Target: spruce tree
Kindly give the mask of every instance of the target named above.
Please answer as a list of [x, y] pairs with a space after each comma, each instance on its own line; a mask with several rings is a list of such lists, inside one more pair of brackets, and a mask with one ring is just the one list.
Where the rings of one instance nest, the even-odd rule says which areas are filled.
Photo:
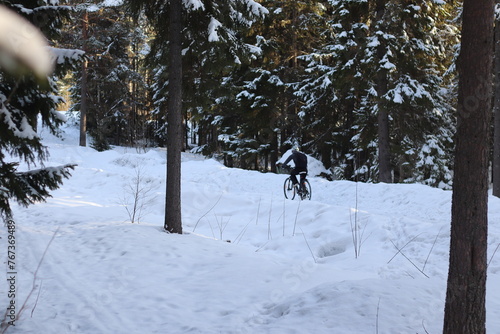
[[[413, 182], [417, 181], [433, 185], [449, 186], [451, 158], [452, 109], [448, 100], [450, 94], [445, 94], [448, 82], [443, 78], [453, 59], [453, 40], [449, 36], [456, 33], [456, 29], [449, 24], [451, 10], [448, 4], [437, 4], [432, 1], [421, 1], [417, 4], [393, 1], [380, 2], [372, 1], [349, 1], [339, 0], [333, 2], [331, 23], [324, 33], [328, 38], [325, 44], [315, 52], [303, 57], [309, 62], [308, 72], [313, 74], [302, 81], [299, 93], [304, 103], [302, 110], [314, 125], [311, 132], [319, 131], [326, 138], [331, 138], [332, 160], [335, 160], [337, 175], [343, 178], [371, 181], [381, 180], [379, 163], [381, 136], [389, 140], [385, 142], [385, 164], [390, 155], [390, 178], [385, 167], [384, 181]], [[331, 120], [329, 129], [322, 125], [327, 119]], [[381, 133], [377, 124], [387, 125]]]
[[[68, 38], [66, 42], [74, 47], [85, 49], [87, 58], [86, 66], [75, 75], [72, 98], [75, 102], [71, 111], [79, 111], [87, 105], [86, 112], [87, 129], [92, 138], [92, 147], [100, 151], [109, 149], [111, 145], [144, 145], [147, 135], [146, 124], [149, 116], [144, 69], [141, 64], [146, 36], [143, 30], [142, 22], [136, 25], [126, 12], [124, 6], [117, 3], [107, 5], [103, 2], [84, 2], [77, 6], [78, 10], [73, 13], [74, 22], [82, 21], [85, 27], [80, 34], [80, 24], [67, 31]], [[88, 94], [82, 96], [82, 87]]]
[[227, 109], [221, 125], [223, 153], [239, 163], [240, 167], [274, 171], [279, 154], [294, 145], [301, 145], [306, 150], [311, 148], [310, 142], [318, 139], [308, 133], [308, 119], [301, 118], [299, 98], [296, 94], [296, 84], [304, 75], [304, 62], [299, 58], [305, 51], [309, 52], [319, 45], [322, 37], [321, 30], [324, 26], [324, 15], [326, 11], [326, 1], [265, 1], [261, 3], [271, 12], [264, 20], [253, 25], [247, 36], [247, 42], [257, 41], [256, 45], [259, 49], [259, 55], [238, 71], [233, 72], [226, 84], [235, 86], [238, 118], [234, 114], [234, 109]]
[[[50, 76], [38, 79], [33, 75], [26, 73], [21, 76], [16, 76], [0, 68], [0, 213], [5, 216], [10, 216], [12, 212], [9, 200], [16, 200], [19, 204], [27, 206], [50, 196], [50, 190], [56, 189], [62, 184], [62, 180], [70, 176], [69, 170], [75, 167], [71, 164], [55, 167], [45, 167], [43, 163], [48, 158], [48, 150], [42, 143], [36, 132], [38, 120], [53, 133], [57, 133], [57, 128], [64, 120], [64, 116], [56, 111], [56, 107], [63, 99], [58, 94], [57, 80], [76, 65], [82, 55], [81, 51], [51, 47], [50, 51], [53, 55], [56, 71]], [[0, 3], [21, 15], [40, 29], [53, 45], [59, 36], [60, 30], [68, 13], [69, 7], [54, 5], [50, 2], [24, 1], [2, 1]], [[30, 168], [38, 164], [40, 168]]]
[[[221, 1], [199, 1], [185, 2], [182, 17], [184, 23], [183, 38], [183, 112], [185, 131], [189, 122], [198, 129], [197, 137], [202, 146], [209, 140], [213, 145], [217, 138], [212, 123], [214, 115], [214, 107], [227, 92], [222, 85], [232, 71], [253, 56], [255, 48], [244, 41], [242, 37], [252, 24], [267, 13], [266, 9], [253, 0], [243, 0]], [[166, 38], [168, 34], [169, 10], [169, 3], [152, 0], [126, 2], [137, 17], [142, 12], [155, 32], [154, 37], [151, 41], [151, 49], [147, 57], [147, 61], [152, 73], [153, 82], [152, 89], [157, 140], [161, 144], [165, 143], [166, 108], [168, 93], [168, 42]], [[204, 150], [207, 154], [212, 150]], [[184, 147], [188, 145], [186, 140]]]
[[300, 57], [307, 63], [306, 74], [298, 85], [297, 94], [301, 101], [301, 112], [305, 121], [308, 131], [315, 134], [320, 139], [312, 143], [311, 150], [318, 152], [319, 157], [327, 168], [333, 168], [337, 177], [349, 179], [367, 167], [364, 163], [367, 154], [358, 148], [368, 145], [371, 139], [372, 129], [362, 125], [369, 125], [374, 123], [373, 116], [363, 113], [360, 109], [363, 93], [368, 89], [363, 60], [364, 48], [368, 36], [369, 4], [366, 0], [359, 1], [333, 1], [328, 11], [329, 15], [324, 18], [326, 22], [321, 33], [324, 38], [320, 46]]
[[[238, 27], [251, 25], [255, 19], [265, 14], [266, 10], [254, 0], [212, 1], [195, 1], [182, 3], [178, 0], [168, 2], [153, 0], [138, 1], [128, 1], [129, 8], [138, 15], [144, 13], [155, 32], [149, 59], [153, 66], [156, 80], [155, 93], [155, 101], [161, 117], [167, 116], [168, 125], [167, 130], [167, 194], [165, 214], [165, 230], [175, 233], [182, 233], [181, 215], [180, 211], [181, 205], [181, 172], [180, 159], [182, 147], [179, 143], [179, 128], [182, 124], [181, 108], [185, 101], [197, 101], [197, 96], [207, 92], [196, 90], [193, 95], [182, 94], [182, 88], [178, 86], [185, 81], [183, 75], [187, 72], [191, 74], [186, 80], [186, 84], [192, 84], [196, 87], [206, 87], [204, 73], [213, 74], [221, 82], [223, 77], [218, 72], [224, 73], [224, 68], [239, 63], [241, 55], [250, 52], [249, 46], [242, 44], [237, 37], [239, 31]], [[231, 61], [230, 65], [225, 65], [229, 57]], [[197, 110], [205, 106], [199, 104]]]

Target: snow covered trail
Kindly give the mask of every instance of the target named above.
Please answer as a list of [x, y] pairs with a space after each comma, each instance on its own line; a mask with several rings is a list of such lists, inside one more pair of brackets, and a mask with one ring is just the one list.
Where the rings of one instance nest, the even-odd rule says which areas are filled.
[[[15, 207], [18, 273], [16, 306], [20, 307], [33, 289], [21, 317], [6, 333], [146, 334], [151, 333], [267, 333], [271, 334], [326, 333], [436, 333], [441, 332], [447, 272], [451, 193], [419, 185], [366, 184], [310, 178], [314, 194], [311, 201], [286, 201], [281, 190], [286, 176], [227, 168], [215, 161], [191, 154], [182, 155], [182, 201], [184, 235], [169, 235], [162, 230], [165, 192], [165, 151], [158, 149], [142, 153], [122, 148], [100, 153], [88, 148], [79, 147], [70, 134], [65, 141], [46, 136], [51, 155], [49, 164], [79, 163], [72, 176], [47, 202], [27, 208]], [[500, 333], [500, 254], [495, 254], [488, 268], [488, 332]], [[131, 224], [124, 205], [131, 196], [127, 189], [139, 169], [141, 173], [141, 186], [153, 186], [150, 200], [139, 224]], [[490, 197], [490, 258], [500, 242], [500, 200]], [[8, 306], [6, 279], [0, 282], [0, 309]], [[6, 232], [4, 227], [0, 235], [0, 253], [5, 263]]]

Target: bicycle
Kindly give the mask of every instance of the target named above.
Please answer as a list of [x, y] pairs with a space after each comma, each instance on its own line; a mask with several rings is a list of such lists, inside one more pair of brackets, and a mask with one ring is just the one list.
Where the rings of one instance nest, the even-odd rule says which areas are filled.
[[[301, 188], [299, 192], [297, 188], [298, 187], [294, 187], [290, 176], [285, 180], [284, 185], [284, 194], [286, 199], [294, 199], [297, 194], [301, 200], [309, 199], [310, 201], [312, 194], [312, 190], [311, 186], [309, 182], [306, 178], [308, 172], [299, 172]], [[278, 173], [284, 174], [290, 172], [290, 168], [286, 165], [278, 164]]]

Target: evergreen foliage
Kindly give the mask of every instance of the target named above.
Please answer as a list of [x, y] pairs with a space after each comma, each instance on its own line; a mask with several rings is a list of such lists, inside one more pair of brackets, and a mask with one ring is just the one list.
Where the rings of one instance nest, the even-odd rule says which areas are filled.
[[[7, 216], [11, 214], [9, 200], [13, 199], [26, 206], [35, 202], [43, 200], [50, 195], [49, 190], [57, 189], [62, 183], [63, 178], [69, 177], [69, 171], [75, 165], [67, 165], [56, 167], [44, 167], [43, 162], [48, 154], [47, 148], [42, 144], [36, 132], [38, 119], [41, 119], [41, 124], [55, 134], [58, 126], [64, 121], [64, 116], [55, 111], [57, 104], [63, 101], [58, 95], [57, 80], [74, 67], [83, 54], [79, 50], [61, 49], [52, 46], [51, 51], [54, 55], [56, 66], [53, 76], [38, 81], [33, 75], [14, 76], [0, 69], [0, 213]], [[53, 41], [59, 37], [60, 30], [68, 14], [70, 8], [66, 6], [60, 6], [54, 1], [0, 1], [0, 3], [10, 8], [26, 18], [41, 30], [49, 40]], [[20, 163], [25, 163], [29, 169], [32, 165], [40, 164], [42, 168], [20, 171]]]
[[[72, 46], [85, 49], [87, 57], [87, 89], [88, 93], [87, 128], [92, 138], [92, 147], [100, 151], [109, 149], [111, 145], [119, 145], [142, 146], [148, 145], [147, 137], [149, 112], [148, 114], [147, 72], [141, 64], [146, 47], [145, 42], [146, 37], [141, 24], [135, 25], [132, 19], [125, 12], [122, 5], [116, 4], [106, 5], [99, 1], [81, 3], [73, 14], [73, 21], [79, 22], [84, 11], [88, 14], [88, 35], [87, 40], [83, 39], [80, 33], [81, 28], [79, 24], [74, 26], [67, 34], [69, 38], [66, 42]], [[71, 111], [79, 111], [81, 95], [81, 74], [77, 72], [72, 89], [72, 97], [75, 102]]]
[[[442, 2], [433, 0], [395, 1], [395, 0], [183, 0], [183, 115], [184, 149], [220, 158], [226, 165], [274, 172], [277, 158], [293, 145], [322, 161], [340, 179], [379, 182], [383, 168], [384, 182], [416, 182], [449, 189], [451, 184], [457, 82], [454, 67], [457, 55], [460, 5], [457, 1]], [[85, 41], [88, 60], [88, 129], [93, 138], [93, 148], [106, 150], [110, 145], [166, 145], [169, 73], [169, 1], [81, 2], [72, 16], [77, 24], [84, 9], [89, 15], [89, 38]], [[64, 32], [68, 55], [76, 47], [83, 47], [79, 24]], [[73, 110], [79, 111], [79, 73], [75, 74]], [[30, 96], [21, 82], [2, 80], [23, 96]], [[47, 20], [48, 34], [60, 33], [55, 28], [63, 18]], [[385, 147], [381, 138], [381, 118], [387, 122], [388, 139]], [[379, 159], [386, 147], [389, 172]], [[51, 113], [39, 112], [45, 120]], [[61, 65], [71, 57], [61, 57]]]
[[[286, 1], [269, 0], [260, 2], [270, 12], [263, 20], [250, 24], [241, 20], [230, 20], [232, 12], [238, 13], [238, 0], [226, 8], [215, 1], [186, 1], [184, 40], [184, 113], [186, 128], [186, 147], [194, 143], [197, 152], [220, 156], [228, 166], [274, 171], [274, 164], [281, 153], [295, 144], [318, 158], [340, 178], [367, 181], [378, 181], [379, 145], [377, 115], [382, 108], [388, 115], [391, 178], [396, 182], [419, 182], [445, 188], [450, 187], [454, 127], [453, 64], [458, 36], [457, 23], [453, 21], [458, 8], [456, 3], [438, 3], [434, 1], [402, 2], [384, 1], [384, 16], [377, 17], [377, 2], [372, 0]], [[153, 74], [156, 127], [160, 143], [165, 139], [165, 109], [168, 81], [166, 53], [168, 43], [157, 34], [153, 40], [149, 59]], [[168, 5], [151, 1], [129, 2], [138, 14], [141, 8], [155, 30], [165, 34]]]
[[[183, 21], [184, 23], [183, 40], [183, 95], [184, 115], [186, 127], [190, 124], [199, 129], [198, 140], [202, 145], [216, 142], [219, 135], [215, 135], [211, 123], [213, 119], [212, 115], [221, 99], [226, 99], [227, 90], [222, 86], [228, 74], [254, 56], [258, 49], [245, 42], [241, 38], [254, 21], [263, 16], [268, 11], [253, 0], [243, 0], [221, 1], [210, 0], [208, 1], [184, 1]], [[152, 0], [130, 1], [127, 4], [137, 17], [143, 13], [155, 33], [151, 41], [151, 50], [147, 58], [153, 79], [152, 89], [154, 108], [156, 137], [161, 145], [165, 139], [166, 104], [168, 96], [168, 23], [169, 7], [167, 2]], [[207, 152], [202, 146], [201, 151]]]
[[[330, 33], [329, 42], [315, 52], [303, 57], [309, 62], [308, 69], [314, 75], [303, 81], [298, 92], [304, 102], [302, 110], [313, 131], [317, 131], [334, 140], [325, 140], [337, 162], [336, 174], [343, 178], [376, 181], [378, 173], [377, 126], [376, 116], [382, 107], [389, 114], [392, 174], [396, 182], [421, 182], [436, 186], [450, 186], [450, 175], [453, 123], [453, 111], [447, 100], [445, 74], [453, 57], [452, 39], [443, 38], [455, 30], [447, 22], [451, 19], [449, 9], [432, 1], [420, 1], [416, 3], [386, 1], [386, 13], [380, 22], [376, 20], [373, 1], [332, 1], [332, 20], [326, 33]], [[379, 89], [381, 76], [387, 86], [384, 92]], [[330, 127], [325, 134], [325, 122]], [[320, 152], [325, 148], [317, 147]]]
[[[274, 170], [280, 151], [295, 145], [303, 145], [310, 137], [300, 116], [300, 99], [294, 94], [296, 83], [305, 75], [304, 64], [298, 58], [303, 52], [321, 44], [322, 37], [321, 30], [325, 25], [324, 18], [326, 8], [323, 1], [263, 1], [262, 4], [270, 11], [264, 20], [253, 25], [246, 38], [250, 41], [257, 40], [256, 46], [261, 50], [258, 58], [252, 59], [251, 63], [230, 74], [225, 84], [234, 85], [236, 104], [221, 114], [222, 120], [221, 150], [228, 161], [232, 164], [246, 168], [250, 167], [255, 169]], [[238, 122], [231, 122], [231, 119], [238, 119]]]

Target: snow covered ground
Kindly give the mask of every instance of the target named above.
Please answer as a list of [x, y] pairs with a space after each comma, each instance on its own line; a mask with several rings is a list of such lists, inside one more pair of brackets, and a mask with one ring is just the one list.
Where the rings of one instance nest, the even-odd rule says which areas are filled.
[[[47, 202], [24, 208], [14, 205], [16, 249], [15, 306], [20, 318], [6, 333], [58, 334], [241, 333], [303, 334], [390, 333], [440, 333], [442, 327], [447, 271], [451, 193], [419, 185], [365, 184], [310, 177], [313, 193], [311, 201], [284, 200], [282, 185], [286, 176], [227, 168], [216, 161], [184, 153], [182, 168], [182, 204], [184, 235], [169, 235], [163, 231], [165, 183], [165, 150], [155, 149], [144, 152], [122, 148], [100, 153], [90, 148], [79, 147], [75, 131], [67, 128], [62, 140], [41, 132], [52, 154], [47, 165], [78, 163], [72, 177]], [[487, 302], [488, 313], [487, 328], [489, 333], [500, 333], [500, 250], [489, 263]], [[125, 207], [133, 198], [129, 187], [139, 171], [141, 189], [151, 191], [145, 196], [148, 201], [139, 223], [131, 223]], [[490, 197], [489, 258], [500, 243], [500, 200]], [[9, 305], [9, 282], [3, 278], [0, 282], [0, 308], [5, 311]], [[7, 273], [7, 227], [1, 226], [0, 246], [3, 268]]]

